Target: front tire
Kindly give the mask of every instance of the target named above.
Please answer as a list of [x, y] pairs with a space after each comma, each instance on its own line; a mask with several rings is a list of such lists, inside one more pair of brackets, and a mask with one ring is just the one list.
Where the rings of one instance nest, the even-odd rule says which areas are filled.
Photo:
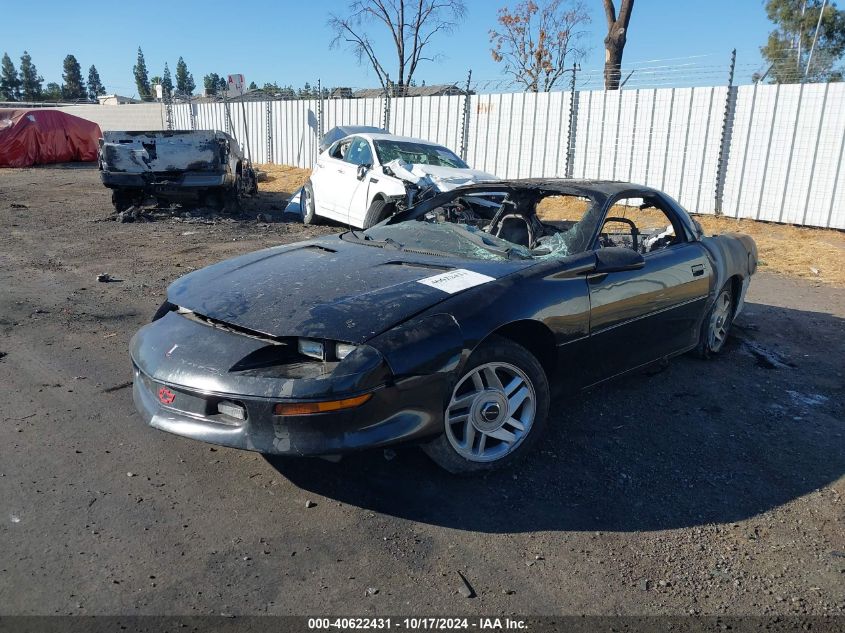
[[304, 185], [300, 197], [300, 204], [302, 212], [303, 223], [307, 225], [314, 225], [319, 224], [319, 217], [316, 213], [315, 206], [315, 201], [312, 183], [309, 179]]
[[395, 212], [395, 203], [378, 198], [372, 202], [365, 216], [363, 228], [367, 229], [379, 223], [391, 215]]
[[730, 328], [732, 324], [735, 310], [732, 282], [728, 281], [718, 293], [716, 300], [707, 315], [702, 325], [698, 346], [696, 350], [698, 355], [703, 358], [708, 358], [720, 352], [728, 337]]
[[520, 460], [534, 445], [546, 429], [550, 398], [548, 382], [545, 372], [536, 357], [523, 347], [505, 338], [493, 337], [478, 348], [471, 356], [464, 371], [455, 386], [444, 414], [444, 434], [422, 447], [429, 457], [447, 471], [457, 474], [470, 473], [508, 467]]

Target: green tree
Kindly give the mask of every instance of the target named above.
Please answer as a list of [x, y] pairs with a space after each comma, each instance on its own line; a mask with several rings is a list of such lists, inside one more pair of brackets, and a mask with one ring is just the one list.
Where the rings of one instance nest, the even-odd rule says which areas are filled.
[[253, 90], [257, 90], [258, 88], [257, 84], [253, 81], [249, 84], [248, 90], [252, 91]]
[[174, 86], [173, 85], [171, 74], [167, 63], [165, 63], [163, 75], [161, 82], [163, 95], [164, 99], [169, 99], [172, 95]]
[[203, 81], [205, 89], [209, 95], [216, 95], [221, 94], [227, 89], [227, 82], [226, 78], [220, 76], [216, 73], [212, 73], [205, 75]]
[[196, 87], [196, 86], [193, 76], [189, 72], [186, 64], [181, 56], [180, 56], [177, 62], [175, 75], [176, 77], [176, 90], [179, 95], [191, 96]]
[[63, 78], [64, 82], [63, 91], [63, 97], [67, 100], [76, 100], [87, 99], [87, 91], [82, 77], [80, 64], [76, 59], [74, 55], [70, 54], [65, 57], [63, 64]]
[[20, 82], [18, 74], [8, 53], [4, 53], [0, 67], [0, 100], [7, 101], [17, 101], [20, 96]]
[[61, 101], [62, 97], [62, 89], [60, 85], [54, 82], [49, 82], [51, 83], [47, 83], [46, 87], [42, 94], [41, 99], [48, 101]]
[[842, 81], [843, 70], [840, 64], [845, 53], [845, 11], [838, 9], [833, 1], [825, 3], [821, 0], [808, 0], [800, 2], [793, 0], [768, 0], [765, 6], [768, 18], [775, 24], [775, 29], [769, 35], [768, 41], [760, 50], [769, 67], [767, 80], [772, 83], [794, 83], [802, 81]]
[[96, 101], [97, 96], [106, 94], [105, 88], [102, 84], [99, 74], [95, 66], [91, 65], [88, 72], [88, 92], [89, 100]]
[[151, 88], [143, 52], [140, 45], [137, 52], [137, 59], [136, 63], [133, 67], [133, 73], [140, 100], [152, 100], [152, 94]]
[[25, 51], [21, 57], [20, 74], [21, 97], [25, 101], [36, 101], [42, 99], [42, 91], [43, 77], [38, 75], [36, 67], [32, 64], [31, 57], [27, 51]]

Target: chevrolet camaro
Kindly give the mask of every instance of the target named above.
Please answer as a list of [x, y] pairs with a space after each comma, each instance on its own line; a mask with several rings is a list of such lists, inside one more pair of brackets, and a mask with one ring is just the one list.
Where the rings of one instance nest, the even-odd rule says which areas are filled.
[[135, 404], [146, 422], [157, 429], [220, 445], [288, 456], [328, 456], [400, 443], [418, 443], [434, 461], [451, 472], [469, 472], [509, 465], [530, 451], [546, 429], [552, 395], [577, 391], [688, 351], [707, 358], [721, 351], [758, 262], [754, 240], [740, 233], [708, 236], [683, 208], [662, 192], [630, 183], [568, 180], [515, 180], [473, 184], [437, 194], [372, 227], [249, 253], [190, 273], [174, 282], [152, 322], [137, 332], [131, 343]]

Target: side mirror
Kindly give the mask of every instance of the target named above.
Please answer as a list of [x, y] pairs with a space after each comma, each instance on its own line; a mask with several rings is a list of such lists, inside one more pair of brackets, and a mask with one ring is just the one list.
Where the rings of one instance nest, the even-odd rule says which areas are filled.
[[357, 180], [363, 180], [366, 175], [366, 173], [370, 170], [372, 166], [368, 164], [360, 164], [357, 169]]
[[639, 253], [629, 248], [617, 247], [600, 248], [596, 252], [596, 264], [593, 274], [602, 274], [614, 272], [629, 271], [641, 269], [645, 264], [644, 257]]

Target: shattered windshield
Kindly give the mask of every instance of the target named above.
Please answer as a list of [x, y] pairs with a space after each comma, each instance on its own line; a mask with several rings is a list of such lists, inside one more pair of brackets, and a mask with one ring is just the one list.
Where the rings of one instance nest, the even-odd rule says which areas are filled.
[[432, 223], [413, 220], [396, 224], [378, 225], [356, 235], [360, 236], [376, 245], [391, 247], [406, 251], [445, 256], [456, 256], [474, 259], [492, 260], [523, 259], [531, 258], [531, 254], [528, 249], [486, 233], [472, 226], [452, 223]]
[[376, 140], [374, 143], [377, 156], [382, 165], [398, 159], [405, 163], [429, 165], [467, 169], [468, 165], [452, 152], [446, 148], [440, 146], [409, 141], [383, 140]]
[[363, 232], [355, 231], [345, 234], [344, 238], [371, 246], [432, 255], [465, 257], [470, 259], [511, 260], [563, 258], [589, 249], [596, 221], [595, 204], [592, 199], [576, 196], [560, 196], [515, 195], [487, 192], [454, 197], [429, 209], [419, 217], [405, 221], [381, 223]]

